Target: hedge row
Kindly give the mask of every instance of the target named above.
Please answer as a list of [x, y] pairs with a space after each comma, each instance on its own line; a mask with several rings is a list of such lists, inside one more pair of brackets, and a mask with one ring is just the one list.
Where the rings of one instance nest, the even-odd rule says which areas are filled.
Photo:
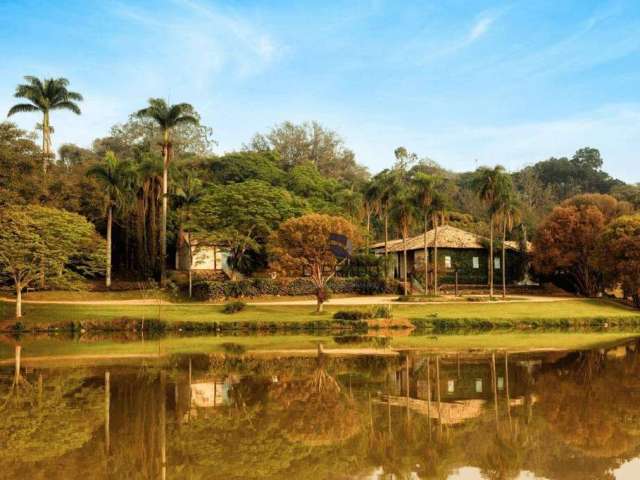
[[[233, 298], [267, 296], [284, 296], [315, 295], [316, 290], [311, 280], [307, 278], [281, 279], [257, 278], [234, 281], [198, 280], [193, 287], [193, 296], [199, 300], [217, 300], [227, 298]], [[356, 278], [343, 278], [339, 277], [331, 279], [328, 283], [328, 287], [333, 294], [354, 294], [369, 295], [387, 293], [397, 293], [398, 287], [397, 282], [387, 282], [378, 279]]]

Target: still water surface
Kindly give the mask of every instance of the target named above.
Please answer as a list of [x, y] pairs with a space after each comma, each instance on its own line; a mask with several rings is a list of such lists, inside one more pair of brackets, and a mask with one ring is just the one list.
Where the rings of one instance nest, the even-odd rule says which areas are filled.
[[33, 479], [440, 479], [640, 479], [640, 342], [630, 339], [617, 345], [591, 350], [514, 354], [466, 351], [435, 354], [414, 351], [350, 356], [248, 353], [229, 344], [222, 353], [172, 355], [159, 360], [142, 359], [87, 361], [23, 360], [19, 372], [10, 364], [0, 367], [0, 478]]

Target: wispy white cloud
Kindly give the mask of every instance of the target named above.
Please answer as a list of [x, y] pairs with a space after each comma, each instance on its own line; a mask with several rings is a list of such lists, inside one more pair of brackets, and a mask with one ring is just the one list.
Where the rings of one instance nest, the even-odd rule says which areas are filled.
[[462, 31], [458, 31], [457, 36], [444, 42], [439, 43], [427, 48], [426, 54], [421, 55], [423, 61], [417, 63], [426, 63], [444, 58], [455, 54], [479, 41], [488, 34], [495, 23], [503, 13], [502, 11], [486, 10], [477, 15], [471, 25]]
[[145, 9], [122, 3], [115, 4], [114, 13], [119, 17], [144, 29], [147, 42], [159, 40], [157, 50], [152, 62], [147, 54], [140, 55], [144, 65], [140, 70], [146, 70], [146, 75], [155, 74], [162, 79], [169, 71], [173, 78], [198, 90], [203, 90], [212, 86], [215, 76], [224, 71], [225, 75], [246, 77], [258, 74], [271, 65], [283, 49], [270, 34], [249, 19], [241, 17], [234, 12], [221, 10], [198, 0], [170, 0], [163, 8]]
[[468, 44], [473, 42], [479, 39], [487, 33], [497, 18], [495, 14], [491, 15], [487, 14], [483, 14], [472, 26], [467, 36], [466, 43]]

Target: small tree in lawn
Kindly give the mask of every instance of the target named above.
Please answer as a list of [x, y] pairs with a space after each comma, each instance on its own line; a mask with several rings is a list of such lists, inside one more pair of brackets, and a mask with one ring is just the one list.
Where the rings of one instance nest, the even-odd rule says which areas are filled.
[[0, 210], [0, 272], [6, 275], [13, 281], [16, 291], [16, 318], [22, 317], [21, 293], [44, 270], [46, 275], [61, 277], [67, 270], [82, 275], [92, 275], [104, 269], [104, 242], [97, 234], [93, 225], [82, 216], [62, 210], [34, 205], [27, 206], [9, 206]]
[[330, 248], [329, 238], [331, 234], [340, 234], [345, 236], [353, 242], [354, 246], [360, 243], [360, 234], [357, 227], [343, 217], [318, 214], [310, 214], [290, 219], [281, 224], [277, 231], [272, 234], [269, 243], [269, 250], [272, 260], [272, 267], [283, 272], [296, 272], [300, 274], [304, 271], [309, 271], [316, 290], [317, 306], [317, 311], [322, 312], [324, 302], [328, 297], [327, 283], [335, 274], [340, 260], [335, 257]]
[[640, 308], [640, 214], [621, 216], [610, 223], [602, 235], [600, 242], [600, 266], [609, 284], [614, 286], [621, 284], [626, 296], [631, 296], [635, 307]]

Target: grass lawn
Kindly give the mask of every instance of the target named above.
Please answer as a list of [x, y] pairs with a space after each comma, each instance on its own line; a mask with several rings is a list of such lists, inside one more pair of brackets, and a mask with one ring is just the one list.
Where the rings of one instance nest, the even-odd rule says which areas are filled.
[[[243, 311], [231, 315], [222, 313], [222, 306], [211, 304], [151, 305], [71, 305], [49, 304], [23, 304], [24, 316], [21, 322], [27, 327], [39, 324], [53, 325], [73, 321], [108, 321], [124, 317], [134, 318], [159, 319], [169, 322], [246, 322], [250, 321], [262, 323], [307, 322], [331, 319], [334, 312], [338, 310], [355, 310], [367, 307], [356, 307], [326, 306], [324, 314], [315, 314], [313, 306], [280, 306], [258, 305], [249, 306]], [[414, 305], [393, 305], [393, 315], [398, 318], [419, 319], [429, 318], [448, 319], [467, 319], [508, 320], [516, 322], [520, 320], [533, 320], [558, 319], [581, 320], [594, 318], [623, 319], [636, 320], [640, 318], [640, 312], [608, 301], [588, 299], [578, 299], [552, 302], [537, 302], [481, 303]], [[0, 302], [0, 316], [6, 323], [13, 320], [14, 304]]]

